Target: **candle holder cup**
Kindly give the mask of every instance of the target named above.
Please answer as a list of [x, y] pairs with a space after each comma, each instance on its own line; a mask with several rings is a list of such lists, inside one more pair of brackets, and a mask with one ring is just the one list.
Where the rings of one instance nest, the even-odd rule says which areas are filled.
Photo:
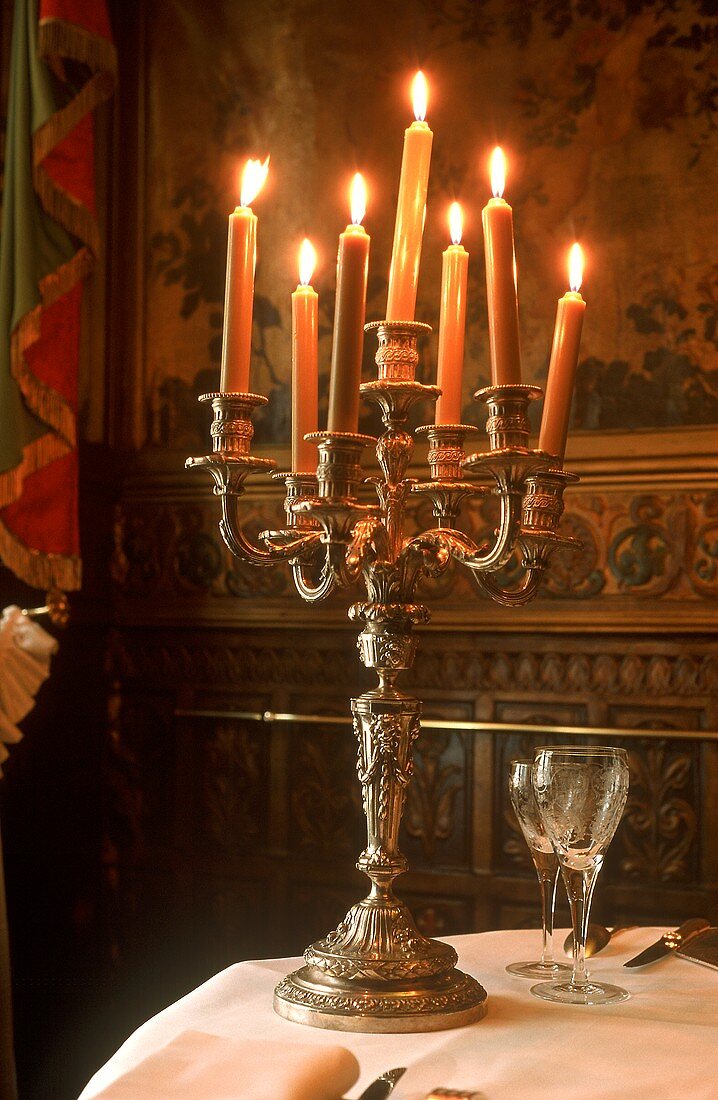
[[214, 494], [220, 496], [228, 494], [235, 496], [243, 494], [246, 477], [254, 473], [268, 472], [276, 467], [276, 462], [272, 459], [250, 455], [250, 447], [254, 432], [251, 417], [254, 409], [267, 403], [267, 397], [252, 393], [223, 393], [213, 392], [199, 396], [199, 402], [212, 404], [213, 421], [209, 430], [212, 443], [212, 454], [186, 460], [186, 466], [206, 469], [215, 481]]
[[318, 495], [323, 498], [331, 499], [346, 498], [357, 499], [359, 487], [363, 481], [363, 473], [361, 465], [361, 455], [365, 447], [376, 444], [376, 438], [351, 432], [327, 431], [307, 434], [304, 439], [316, 442], [319, 452], [317, 471]]
[[278, 482], [284, 482], [285, 490], [284, 510], [289, 528], [305, 527], [318, 527], [317, 521], [308, 514], [304, 514], [295, 510], [294, 505], [304, 500], [316, 497], [318, 492], [318, 484], [316, 474], [304, 472], [288, 472], [284, 471], [272, 473], [272, 479]]
[[530, 427], [527, 413], [529, 403], [542, 396], [542, 390], [536, 386], [517, 384], [505, 384], [480, 389], [474, 395], [474, 400], [487, 406], [488, 414], [486, 425], [486, 431], [489, 436], [491, 451], [510, 449], [528, 450]]
[[549, 457], [554, 466], [527, 477], [523, 506], [521, 541], [524, 553], [524, 560], [535, 563], [550, 555], [552, 548], [580, 549], [581, 541], [560, 532], [559, 525], [564, 509], [563, 495], [567, 485], [579, 481], [577, 475], [563, 470], [554, 456]]
[[466, 436], [479, 432], [475, 425], [455, 424], [440, 425], [431, 424], [418, 427], [415, 434], [427, 437], [428, 443], [427, 461], [430, 469], [430, 480], [412, 485], [412, 492], [428, 496], [432, 503], [434, 516], [439, 522], [439, 526], [452, 526], [458, 517], [461, 505], [467, 497], [491, 492], [491, 485], [483, 487], [463, 479], [463, 465], [465, 458], [464, 440]]
[[[362, 582], [367, 598], [353, 603], [348, 616], [359, 625], [358, 650], [363, 664], [377, 673], [378, 686], [351, 701], [357, 747], [357, 770], [367, 824], [367, 843], [356, 864], [372, 883], [368, 895], [351, 907], [335, 929], [305, 950], [304, 965], [278, 983], [273, 1004], [281, 1017], [316, 1026], [355, 1032], [421, 1032], [461, 1026], [480, 1019], [486, 1012], [486, 992], [476, 979], [459, 971], [454, 949], [421, 933], [392, 885], [408, 866], [398, 842], [400, 823], [413, 768], [413, 747], [420, 730], [421, 702], [396, 686], [400, 673], [413, 665], [417, 642], [415, 628], [429, 622], [429, 608], [414, 599], [419, 579], [439, 579], [453, 563], [468, 570], [482, 592], [509, 606], [527, 603], [535, 594], [554, 548], [571, 543], [558, 533], [563, 489], [572, 476], [558, 469], [552, 457], [528, 449], [527, 403], [540, 392], [533, 386], [492, 387], [477, 395], [488, 407], [489, 451], [465, 457], [463, 439], [475, 429], [464, 425], [427, 426], [418, 431], [429, 439], [429, 479], [422, 481], [407, 477], [415, 436], [405, 428], [409, 409], [418, 400], [435, 401], [440, 390], [416, 381], [417, 338], [429, 328], [419, 323], [382, 321], [365, 326], [378, 335], [377, 378], [360, 386], [363, 397], [379, 405], [385, 429], [379, 441], [347, 432], [314, 432], [319, 451], [316, 485], [310, 474], [285, 474], [287, 528], [261, 534], [257, 545], [243, 534], [238, 504], [246, 474], [271, 467], [271, 460], [252, 459], [247, 426], [213, 431], [213, 454], [187, 463], [209, 469], [222, 502], [221, 533], [232, 552], [256, 565], [289, 564], [299, 596], [313, 603], [335, 591]], [[501, 501], [498, 525], [487, 542], [478, 544], [457, 525], [462, 502], [470, 495], [495, 492]], [[426, 493], [433, 503], [437, 526], [410, 536], [405, 532], [409, 494]], [[253, 395], [207, 395], [214, 403], [216, 423], [249, 420], [252, 405], [238, 400]], [[374, 442], [381, 476], [369, 478], [379, 502], [371, 505], [360, 500], [362, 449]], [[517, 585], [508, 589], [495, 575], [519, 549], [525, 572]], [[238, 463], [247, 465], [241, 479], [225, 473]]]

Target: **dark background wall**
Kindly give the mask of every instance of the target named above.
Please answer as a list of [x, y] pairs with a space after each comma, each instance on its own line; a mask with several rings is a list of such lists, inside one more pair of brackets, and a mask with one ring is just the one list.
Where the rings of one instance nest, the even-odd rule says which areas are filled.
[[[435, 615], [407, 684], [423, 697], [428, 716], [456, 721], [456, 729], [422, 734], [403, 841], [413, 869], [401, 885], [423, 929], [439, 934], [536, 922], [536, 890], [503, 793], [506, 761], [532, 747], [518, 723], [619, 727], [632, 759], [632, 797], [597, 898], [599, 919], [644, 922], [715, 912], [718, 886], [718, 642], [718, 509], [715, 203], [718, 15], [710, 2], [569, 4], [468, 2], [242, 4], [124, 0], [113, 11], [121, 68], [119, 96], [101, 120], [106, 137], [99, 181], [106, 216], [107, 262], [95, 280], [85, 355], [82, 521], [86, 579], [53, 671], [0, 782], [15, 981], [22, 1097], [70, 1097], [138, 1022], [221, 966], [242, 957], [296, 953], [338, 919], [362, 887], [353, 865], [362, 832], [351, 732], [341, 725], [263, 723], [232, 715], [273, 711], [346, 716], [348, 697], [372, 682], [357, 662], [344, 599], [306, 609], [281, 570], [256, 572], [233, 561], [219, 539], [209, 486], [182, 472], [184, 456], [207, 449], [207, 424], [195, 395], [216, 386], [227, 214], [235, 203], [238, 168], [247, 154], [272, 153], [271, 185], [257, 206], [261, 221], [253, 386], [271, 396], [258, 443], [283, 458], [288, 436], [289, 300], [298, 241], [309, 232], [319, 246], [323, 365], [328, 364], [336, 235], [345, 223], [345, 183], [358, 166], [369, 178], [372, 255], [369, 315], [382, 316], [396, 187], [411, 72], [421, 63], [431, 82], [430, 120], [436, 135], [419, 307], [421, 318], [436, 323], [440, 251], [446, 246], [445, 207], [456, 196], [466, 205], [471, 301], [465, 387], [467, 419], [479, 422], [469, 396], [488, 376], [480, 210], [486, 198], [486, 154], [498, 138], [510, 154], [509, 196], [515, 210], [526, 379], [543, 380], [567, 245], [577, 233], [588, 253], [586, 329], [568, 461], [583, 479], [567, 498], [566, 529], [584, 541], [580, 554], [556, 560], [539, 601], [518, 612], [476, 598], [455, 574], [426, 596]], [[281, 500], [260, 481], [246, 499], [254, 527], [276, 526]], [[493, 523], [484, 501], [463, 514], [475, 535]], [[4, 575], [2, 602], [38, 602]], [[433, 381], [435, 339], [424, 350], [422, 377]], [[461, 727], [467, 720], [494, 726], [478, 732]]]

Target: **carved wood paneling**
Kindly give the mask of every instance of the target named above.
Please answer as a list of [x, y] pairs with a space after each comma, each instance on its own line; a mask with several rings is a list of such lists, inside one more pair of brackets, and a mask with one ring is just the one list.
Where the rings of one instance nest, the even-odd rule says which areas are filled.
[[403, 823], [402, 847], [414, 867], [431, 866], [437, 867], [458, 866], [469, 867], [469, 853], [467, 827], [468, 785], [470, 781], [470, 740], [454, 731], [424, 730], [417, 740], [414, 751], [414, 775], [408, 788]]
[[453, 899], [417, 894], [401, 889], [402, 898], [409, 906], [418, 928], [425, 935], [432, 937], [441, 937], [461, 933], [474, 926], [472, 902], [466, 899]]
[[[446, 644], [450, 636], [426, 632], [419, 647], [414, 668], [405, 674], [402, 685], [421, 692], [425, 687], [453, 692], [542, 696], [561, 694], [654, 700], [657, 695], [691, 698], [697, 696], [715, 700], [718, 695], [718, 648], [698, 644], [673, 648], [607, 638], [603, 643], [547, 636], [536, 653], [529, 641], [509, 643], [505, 637], [482, 633], [480, 647], [473, 636], [468, 642], [460, 636]], [[295, 687], [329, 683], [344, 692], [342, 699], [361, 690], [360, 670], [355, 654], [353, 633], [348, 630], [312, 633], [317, 644], [307, 644], [307, 634], [256, 633], [248, 638], [214, 632], [173, 631], [138, 634], [130, 639], [126, 632], [115, 632], [110, 644], [114, 666], [122, 676], [177, 686], [179, 681], [211, 685], [281, 682]], [[290, 641], [300, 639], [300, 654]]]
[[199, 822], [202, 840], [212, 852], [232, 857], [235, 853], [252, 848], [263, 848], [267, 845], [269, 813], [269, 741], [264, 731], [255, 724], [219, 720], [214, 722], [197, 755], [198, 766], [197, 789], [199, 801]]
[[363, 846], [365, 826], [361, 808], [361, 791], [356, 779], [356, 746], [350, 730], [344, 727], [304, 727], [300, 725], [292, 730], [290, 745], [289, 790], [290, 849], [307, 854], [317, 860], [343, 860], [351, 863]]

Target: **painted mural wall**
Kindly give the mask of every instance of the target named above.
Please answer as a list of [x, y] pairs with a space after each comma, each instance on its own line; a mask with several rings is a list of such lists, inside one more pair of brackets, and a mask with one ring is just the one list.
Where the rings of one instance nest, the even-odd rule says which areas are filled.
[[[448, 243], [447, 208], [456, 197], [464, 204], [470, 260], [465, 419], [480, 422], [470, 394], [488, 381], [488, 340], [480, 212], [488, 196], [487, 155], [498, 140], [509, 155], [508, 199], [514, 206], [524, 375], [528, 382], [545, 380], [556, 300], [566, 287], [565, 256], [576, 236], [588, 253], [584, 290], [588, 308], [573, 415], [574, 432], [718, 424], [718, 205], [715, 200], [718, 141], [718, 4], [713, 0], [398, 0], [261, 0], [166, 0], [148, 7], [145, 305], [148, 444], [183, 449], [205, 443], [206, 425], [195, 396], [216, 387], [220, 357], [227, 214], [237, 202], [239, 173], [246, 156], [271, 154], [270, 181], [255, 207], [260, 223], [252, 388], [271, 397], [256, 429], [259, 442], [289, 439], [289, 294], [297, 282], [296, 254], [303, 235], [311, 236], [321, 257], [314, 284], [320, 295], [321, 417], [326, 401], [338, 234], [348, 221], [347, 185], [357, 168], [365, 173], [370, 189], [366, 226], [372, 237], [367, 318], [383, 318], [403, 130], [412, 118], [408, 86], [419, 65], [430, 80], [429, 122], [435, 134], [417, 317], [437, 326], [441, 253]], [[423, 349], [422, 381], [435, 381], [436, 333]], [[366, 341], [365, 366], [369, 378], [374, 341]]]

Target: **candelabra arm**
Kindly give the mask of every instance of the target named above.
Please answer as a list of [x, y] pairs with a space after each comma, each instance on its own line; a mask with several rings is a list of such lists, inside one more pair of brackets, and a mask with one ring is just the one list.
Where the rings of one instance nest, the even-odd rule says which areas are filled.
[[522, 606], [531, 600], [536, 595], [544, 573], [544, 564], [528, 567], [519, 585], [513, 588], [505, 589], [497, 582], [493, 574], [474, 571], [473, 576], [477, 586], [495, 602], [507, 607]]
[[295, 560], [292, 565], [293, 580], [298, 594], [306, 601], [311, 603], [320, 601], [328, 597], [335, 588], [338, 580], [337, 573], [332, 567], [331, 556], [327, 546], [327, 552], [318, 582], [312, 581], [305, 562]]
[[269, 566], [302, 558], [308, 551], [317, 547], [321, 540], [321, 532], [315, 530], [299, 533], [294, 537], [282, 539], [281, 544], [274, 544], [268, 539], [269, 550], [253, 544], [244, 533], [239, 517], [239, 496], [223, 492], [221, 496], [222, 508], [222, 517], [219, 523], [219, 528], [223, 539], [231, 553], [237, 557], [254, 565]]
[[[500, 499], [500, 513], [499, 524], [494, 534], [492, 545], [480, 547], [466, 534], [454, 528], [436, 528], [408, 541], [405, 545], [406, 552], [417, 551], [425, 554], [430, 547], [439, 548], [475, 573], [493, 572], [506, 564], [512, 555], [519, 534], [522, 514], [522, 496], [520, 492], [509, 488], [501, 492]], [[437, 560], [437, 566], [443, 569], [448, 561]]]
[[508, 486], [500, 492], [500, 515], [498, 527], [495, 531], [493, 544], [474, 553], [466, 554], [460, 552], [453, 555], [464, 565], [475, 572], [495, 571], [505, 565], [511, 557], [519, 534], [522, 516], [523, 500], [522, 492]]

